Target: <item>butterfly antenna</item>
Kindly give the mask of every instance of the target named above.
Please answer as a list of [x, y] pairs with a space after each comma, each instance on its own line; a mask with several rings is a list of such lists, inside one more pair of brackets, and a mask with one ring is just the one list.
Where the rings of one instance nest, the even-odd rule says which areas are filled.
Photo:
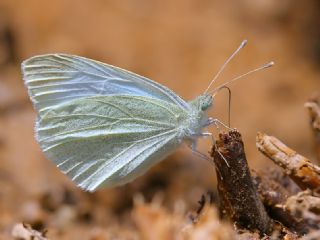
[[245, 73], [232, 79], [217, 87], [212, 91], [208, 94], [212, 94], [213, 98], [215, 96], [217, 92], [218, 92], [223, 88], [228, 85], [246, 76], [258, 71], [271, 67], [274, 65], [274, 62], [272, 61], [268, 63], [263, 65], [262, 66]]
[[227, 65], [237, 54], [247, 43], [247, 40], [243, 40], [240, 45], [234, 52], [224, 63], [221, 67], [220, 69], [211, 81], [209, 85], [205, 91], [204, 90], [204, 94], [206, 94], [212, 85], [220, 75]]

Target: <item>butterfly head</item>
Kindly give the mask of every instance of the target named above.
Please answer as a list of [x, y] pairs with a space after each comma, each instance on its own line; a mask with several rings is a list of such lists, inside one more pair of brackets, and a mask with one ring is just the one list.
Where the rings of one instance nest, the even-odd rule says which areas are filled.
[[213, 102], [213, 98], [212, 96], [207, 94], [203, 94], [198, 97], [199, 107], [201, 111], [205, 111], [209, 109], [212, 106]]

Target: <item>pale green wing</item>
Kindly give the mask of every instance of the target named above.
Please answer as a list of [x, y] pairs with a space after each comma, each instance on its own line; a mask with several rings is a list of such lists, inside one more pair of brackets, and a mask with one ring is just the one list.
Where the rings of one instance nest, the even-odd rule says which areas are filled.
[[118, 95], [123, 94], [149, 97], [169, 102], [178, 106], [183, 109], [189, 109], [189, 105], [174, 92], [162, 85], [151, 80], [120, 68], [82, 57], [65, 54], [49, 54], [32, 57], [26, 60], [22, 64], [23, 78], [31, 99], [40, 116], [47, 110], [59, 104], [84, 97], [103, 96], [114, 94]]
[[37, 139], [46, 156], [51, 160], [66, 174], [83, 189], [92, 191], [101, 186], [112, 186], [126, 183], [145, 172], [148, 168], [165, 157], [177, 148], [182, 141], [179, 126], [187, 117], [187, 113], [176, 105], [163, 101], [151, 98], [121, 95], [111, 96], [82, 98], [54, 107], [38, 119], [36, 126]]

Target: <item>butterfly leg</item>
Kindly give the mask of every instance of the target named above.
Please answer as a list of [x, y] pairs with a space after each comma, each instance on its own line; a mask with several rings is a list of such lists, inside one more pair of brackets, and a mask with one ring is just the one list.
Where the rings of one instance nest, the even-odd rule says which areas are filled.
[[212, 117], [208, 118], [208, 120], [205, 124], [204, 127], [212, 125], [212, 124], [216, 126], [215, 127], [219, 130], [220, 130], [220, 128], [218, 124], [219, 124], [228, 130], [232, 130], [232, 128], [231, 128], [221, 121], [215, 118], [210, 118]]
[[[213, 134], [209, 132], [204, 132], [197, 135], [195, 136], [200, 137], [211, 137], [212, 143], [215, 147], [218, 153], [225, 162], [228, 167], [230, 167], [230, 166], [227, 160], [218, 149], [216, 146], [216, 141]], [[202, 158], [203, 159], [207, 160], [212, 163], [211, 158], [210, 158], [205, 154], [201, 152], [196, 149], [196, 141], [193, 141], [190, 147], [193, 153]], [[214, 118], [213, 120], [215, 120]]]
[[[203, 132], [205, 133], [201, 133], [200, 136], [205, 137], [206, 137], [210, 136], [212, 141], [212, 143], [215, 147], [215, 149], [216, 149], [218, 153], [225, 162], [228, 167], [230, 167], [230, 166], [227, 160], [226, 159], [218, 149], [216, 145], [216, 141], [213, 134], [208, 132]], [[214, 120], [216, 119], [211, 119]], [[212, 123], [215, 124], [217, 123]]]
[[209, 157], [205, 154], [197, 150], [196, 147], [197, 146], [196, 141], [193, 141], [189, 147], [191, 149], [192, 153], [205, 160], [210, 162], [211, 164], [213, 163], [211, 158]]
[[[196, 155], [202, 159], [206, 160], [207, 161], [214, 166], [216, 170], [220, 173], [218, 168], [216, 166], [212, 160], [212, 158], [210, 158], [205, 154], [201, 152], [196, 149], [196, 141], [193, 141], [191, 145], [189, 145], [189, 147], [192, 151], [192, 153]], [[216, 142], [215, 139], [212, 133], [208, 132], [205, 132], [198, 135], [196, 136], [201, 137], [211, 137], [213, 143], [215, 146]], [[227, 161], [221, 153], [217, 150], [218, 152], [225, 161], [228, 167], [230, 166]], [[219, 174], [222, 180], [223, 180], [222, 176], [223, 175]]]

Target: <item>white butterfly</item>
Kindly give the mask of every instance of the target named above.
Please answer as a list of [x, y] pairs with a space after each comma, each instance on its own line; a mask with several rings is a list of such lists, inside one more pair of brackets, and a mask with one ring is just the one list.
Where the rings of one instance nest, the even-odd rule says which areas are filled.
[[51, 160], [80, 187], [89, 191], [93, 191], [102, 186], [110, 187], [127, 183], [146, 172], [152, 166], [176, 150], [185, 140], [195, 144], [199, 137], [210, 134], [201, 132], [203, 128], [214, 122], [214, 119], [207, 117], [206, 112], [212, 105], [212, 94], [204, 94], [189, 102], [185, 101], [169, 89], [149, 79], [116, 67], [82, 57], [64, 54], [50, 54], [33, 57], [22, 62], [23, 77], [31, 99], [38, 114], [35, 128], [37, 141], [47, 158]]

